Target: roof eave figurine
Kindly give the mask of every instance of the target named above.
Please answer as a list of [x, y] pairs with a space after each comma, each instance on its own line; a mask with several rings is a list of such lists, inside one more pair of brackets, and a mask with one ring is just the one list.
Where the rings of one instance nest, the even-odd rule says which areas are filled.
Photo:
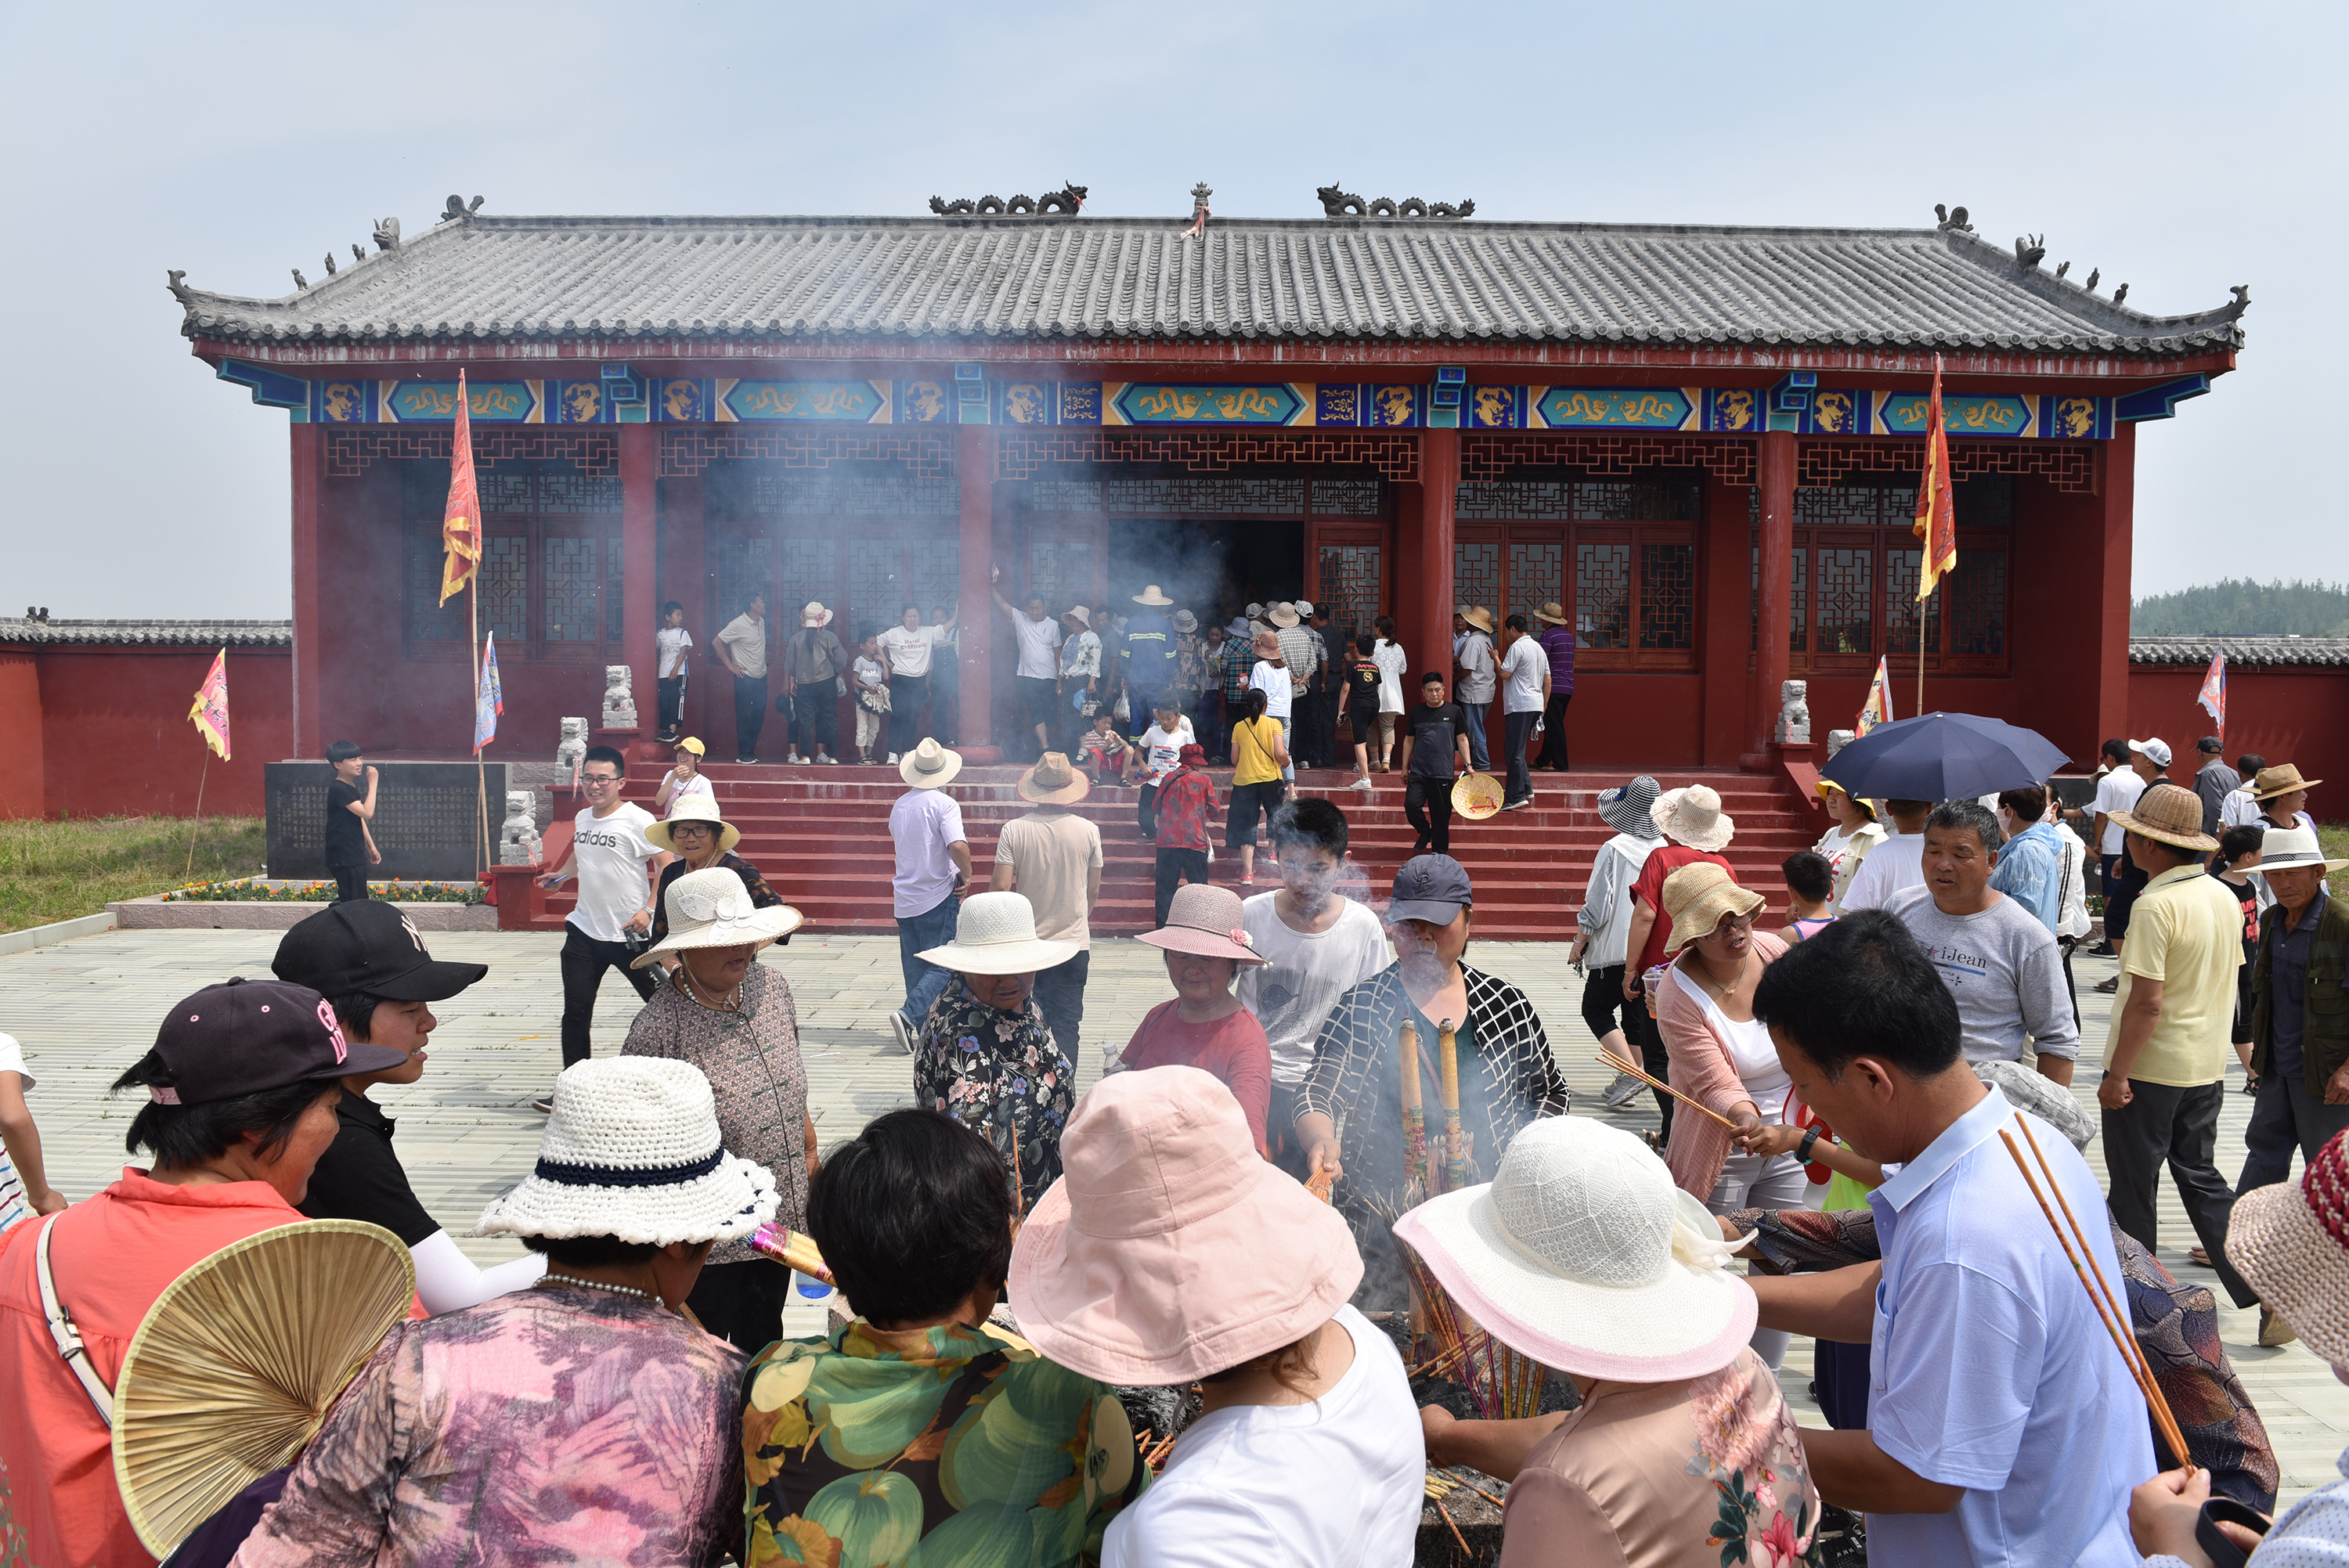
[[1211, 189], [1203, 182], [1196, 182], [1192, 191], [1195, 205], [1191, 225], [1179, 236], [1185, 239], [1201, 236], [1211, 215], [1209, 199], [1213, 193]]

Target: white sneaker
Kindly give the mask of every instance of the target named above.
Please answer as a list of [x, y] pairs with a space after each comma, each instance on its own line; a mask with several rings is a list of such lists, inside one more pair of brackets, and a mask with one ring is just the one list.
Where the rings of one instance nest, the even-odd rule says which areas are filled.
[[1628, 1073], [1619, 1072], [1615, 1079], [1601, 1095], [1602, 1101], [1607, 1107], [1619, 1109], [1631, 1102], [1645, 1086], [1641, 1080]]
[[886, 766], [897, 766], [900, 761], [899, 754], [893, 751], [886, 755]]
[[889, 1022], [898, 1042], [908, 1056], [915, 1054], [915, 1044], [911, 1029], [901, 1011], [894, 1011], [889, 1016]]
[[802, 765], [804, 759], [795, 749], [787, 754], [787, 764], [792, 765]]
[[1355, 791], [1367, 792], [1372, 791], [1374, 787], [1371, 781], [1365, 776], [1355, 779], [1348, 788]]
[[818, 755], [814, 759], [818, 764], [828, 765], [837, 765], [839, 758], [834, 755], [826, 753]]

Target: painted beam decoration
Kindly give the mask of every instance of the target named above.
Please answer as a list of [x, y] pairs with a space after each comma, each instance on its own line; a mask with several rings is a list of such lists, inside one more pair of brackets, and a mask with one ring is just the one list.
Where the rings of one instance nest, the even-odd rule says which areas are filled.
[[[1816, 387], [1798, 409], [1774, 409], [1769, 388], [1592, 386], [1077, 381], [946, 374], [928, 378], [771, 379], [642, 377], [626, 366], [605, 366], [592, 377], [471, 381], [468, 391], [473, 422], [529, 424], [716, 423], [989, 424], [1023, 427], [1332, 428], [1376, 429], [1596, 430], [1748, 435], [1776, 429], [1805, 435], [1922, 435], [1926, 418], [1924, 395], [1854, 387]], [[2197, 376], [2119, 397], [2053, 394], [1945, 395], [1949, 432], [1957, 438], [2106, 439], [2121, 421], [2170, 417], [2178, 402], [2208, 389], [2208, 377]], [[455, 418], [455, 381], [302, 379], [264, 366], [225, 360], [218, 377], [247, 388], [256, 404], [287, 409], [294, 422], [328, 424], [449, 424]]]

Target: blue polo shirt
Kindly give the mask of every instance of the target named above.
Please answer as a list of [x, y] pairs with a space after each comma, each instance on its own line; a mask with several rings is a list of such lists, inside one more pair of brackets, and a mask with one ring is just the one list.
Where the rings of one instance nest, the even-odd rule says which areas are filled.
[[[1996, 1088], [1869, 1195], [1883, 1256], [1872, 1338], [1870, 1429], [1880, 1449], [1923, 1478], [1966, 1490], [1950, 1514], [1871, 1513], [1867, 1522], [1871, 1559], [1906, 1568], [2079, 1565], [2085, 1568], [2136, 1568], [2127, 1516], [2129, 1491], [2156, 1472], [2147, 1408], [2125, 1363], [1998, 1133], [2018, 1116]], [[2063, 1135], [2033, 1118], [2032, 1129], [2107, 1281], [2125, 1293], [2102, 1192], [2088, 1165]]]

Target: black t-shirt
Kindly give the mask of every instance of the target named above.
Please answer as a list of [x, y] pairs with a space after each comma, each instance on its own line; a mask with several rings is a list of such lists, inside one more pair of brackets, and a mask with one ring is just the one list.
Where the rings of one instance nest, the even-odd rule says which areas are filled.
[[1350, 666], [1346, 674], [1346, 691], [1350, 707], [1377, 709], [1381, 671], [1376, 664], [1368, 660], [1361, 660]]
[[349, 806], [365, 802], [366, 793], [363, 788], [336, 778], [329, 782], [323, 838], [324, 860], [328, 866], [353, 866], [367, 861], [362, 820], [348, 810]]
[[1464, 708], [1455, 702], [1432, 707], [1423, 703], [1410, 709], [1406, 717], [1413, 740], [1410, 771], [1413, 775], [1449, 781], [1457, 778], [1456, 757], [1459, 741], [1468, 735], [1468, 723]]
[[390, 1144], [395, 1124], [367, 1098], [345, 1090], [337, 1106], [338, 1132], [313, 1171], [300, 1212], [307, 1218], [360, 1221], [382, 1226], [411, 1248], [443, 1228], [429, 1215], [418, 1200]]

